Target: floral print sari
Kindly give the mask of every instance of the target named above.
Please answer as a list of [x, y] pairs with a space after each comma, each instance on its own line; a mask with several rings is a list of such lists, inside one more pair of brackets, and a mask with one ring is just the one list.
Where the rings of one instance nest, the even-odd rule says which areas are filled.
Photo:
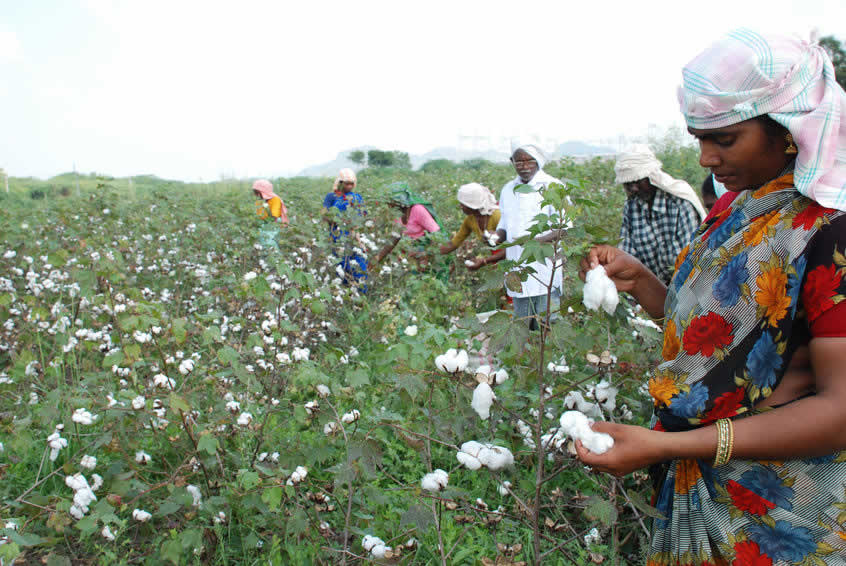
[[[666, 321], [662, 355], [665, 361], [654, 370], [649, 382], [657, 419], [655, 429], [677, 431], [708, 425], [721, 418], [741, 418], [761, 411], [753, 408], [778, 386], [796, 349], [810, 342], [814, 322], [843, 300], [846, 292], [846, 214], [823, 207], [796, 191], [791, 173], [758, 188], [741, 193], [727, 209], [706, 221], [678, 257], [665, 304]], [[808, 565], [846, 564], [846, 451], [813, 458], [779, 461], [734, 460], [720, 467], [702, 460], [675, 460], [650, 470], [656, 486], [655, 505], [664, 518], [654, 520], [648, 565]]]

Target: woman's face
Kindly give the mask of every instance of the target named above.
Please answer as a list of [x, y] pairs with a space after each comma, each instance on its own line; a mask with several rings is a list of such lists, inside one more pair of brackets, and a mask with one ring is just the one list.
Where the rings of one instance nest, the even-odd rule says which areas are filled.
[[341, 183], [341, 188], [342, 192], [346, 194], [351, 192], [354, 188], [355, 187], [355, 183], [351, 181], [345, 181]]
[[463, 204], [459, 203], [462, 211], [466, 216], [471, 216], [475, 215], [477, 211]]
[[687, 129], [700, 143], [700, 165], [711, 170], [716, 180], [724, 184], [727, 189], [735, 192], [759, 186], [775, 178], [787, 165], [791, 157], [785, 153], [787, 140], [768, 132], [760, 120], [752, 119], [734, 125], [713, 129]]

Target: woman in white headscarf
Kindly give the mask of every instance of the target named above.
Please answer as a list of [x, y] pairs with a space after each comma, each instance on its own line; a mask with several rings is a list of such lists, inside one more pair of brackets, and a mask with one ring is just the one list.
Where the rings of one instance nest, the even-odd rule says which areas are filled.
[[[456, 250], [467, 238], [472, 232], [480, 242], [487, 244], [486, 236], [495, 232], [501, 216], [496, 199], [488, 188], [478, 183], [470, 183], [461, 186], [457, 193], [457, 199], [462, 210], [466, 216], [459, 230], [452, 238], [450, 243], [440, 246], [440, 254], [448, 254]], [[505, 257], [505, 250], [497, 250], [488, 256], [478, 256], [473, 260], [468, 260], [466, 264], [469, 270], [476, 270], [483, 266], [498, 262]]]
[[630, 292], [653, 317], [665, 319], [662, 362], [652, 373], [648, 383], [655, 409], [652, 429], [601, 422], [593, 427], [614, 437], [614, 448], [599, 456], [576, 444], [580, 459], [595, 469], [620, 475], [649, 466], [659, 518], [654, 520], [647, 565], [843, 565], [846, 561], [846, 340], [846, 94], [836, 82], [832, 62], [821, 46], [791, 38], [737, 29], [685, 65], [679, 99], [689, 130], [700, 142], [700, 161], [728, 189], [676, 260], [675, 272], [667, 288], [634, 257], [610, 246], [597, 246], [582, 263], [582, 272], [601, 264], [620, 290]]

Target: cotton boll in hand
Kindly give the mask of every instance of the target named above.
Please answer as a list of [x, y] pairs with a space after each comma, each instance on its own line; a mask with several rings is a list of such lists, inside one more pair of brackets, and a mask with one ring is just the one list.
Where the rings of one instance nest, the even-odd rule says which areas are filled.
[[583, 292], [583, 303], [589, 310], [597, 310], [601, 307], [609, 314], [613, 314], [619, 302], [619, 296], [615, 284], [607, 275], [604, 267], [600, 265], [587, 272]]
[[478, 384], [473, 393], [471, 405], [482, 420], [487, 420], [490, 415], [490, 408], [496, 396], [488, 383], [483, 382]]
[[591, 429], [588, 417], [579, 411], [566, 411], [560, 418], [561, 429], [569, 436], [575, 440], [580, 440], [585, 447], [590, 451], [597, 454], [601, 454], [607, 452], [614, 444], [613, 438], [609, 434], [596, 432]]

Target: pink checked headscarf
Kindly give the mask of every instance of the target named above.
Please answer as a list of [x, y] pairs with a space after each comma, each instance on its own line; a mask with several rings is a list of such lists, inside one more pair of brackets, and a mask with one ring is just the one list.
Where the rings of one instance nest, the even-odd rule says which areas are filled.
[[351, 182], [355, 185], [357, 184], [357, 180], [355, 172], [349, 168], [342, 168], [339, 173], [333, 184], [333, 191], [339, 191], [340, 184], [346, 182]]
[[846, 210], [846, 94], [836, 81], [832, 62], [822, 46], [791, 37], [772, 35], [764, 36], [749, 30], [741, 29], [732, 32], [692, 60], [683, 68], [683, 83], [678, 92], [681, 109], [689, 126], [698, 129], [720, 128], [766, 114], [789, 130], [799, 150], [794, 171], [794, 185], [803, 194], [827, 207]]
[[273, 186], [271, 182], [265, 179], [259, 179], [254, 182], [252, 188], [260, 193], [262, 199], [266, 201], [272, 198], [276, 197], [282, 199], [278, 195], [274, 193]]

